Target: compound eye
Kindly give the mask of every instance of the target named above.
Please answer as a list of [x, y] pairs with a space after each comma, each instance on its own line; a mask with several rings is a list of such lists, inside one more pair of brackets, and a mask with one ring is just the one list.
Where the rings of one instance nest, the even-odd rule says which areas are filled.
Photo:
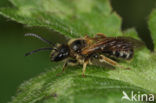
[[57, 50], [52, 53], [51, 56], [51, 60], [54, 61], [59, 61], [64, 59], [68, 57], [69, 55], [69, 51], [70, 53], [68, 46], [66, 45], [61, 45], [61, 46], [57, 48]]
[[60, 53], [64, 53], [68, 52], [68, 47], [64, 46], [62, 46], [59, 51]]
[[80, 49], [79, 45], [73, 45], [73, 50], [76, 51]]
[[78, 53], [80, 52], [83, 47], [85, 47], [86, 43], [85, 40], [75, 40], [71, 45], [72, 50]]

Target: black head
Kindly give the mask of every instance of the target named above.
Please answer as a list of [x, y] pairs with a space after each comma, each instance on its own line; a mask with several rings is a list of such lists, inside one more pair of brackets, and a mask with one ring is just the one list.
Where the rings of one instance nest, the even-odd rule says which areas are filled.
[[52, 50], [50, 57], [51, 61], [60, 61], [65, 59], [69, 56], [70, 52], [70, 50], [68, 46], [68, 45], [63, 44], [61, 45], [57, 45], [55, 49]]
[[78, 40], [73, 40], [70, 44], [70, 46], [71, 50], [77, 53], [80, 53], [83, 47], [84, 48], [86, 45], [86, 41], [83, 39], [76, 39]]

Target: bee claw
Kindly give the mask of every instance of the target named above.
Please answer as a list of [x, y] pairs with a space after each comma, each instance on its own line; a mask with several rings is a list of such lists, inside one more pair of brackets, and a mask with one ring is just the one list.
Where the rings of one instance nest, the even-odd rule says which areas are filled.
[[58, 76], [62, 75], [63, 71], [58, 73], [55, 75]]
[[82, 77], [85, 77], [85, 74], [82, 74]]
[[131, 70], [131, 68], [127, 67], [129, 68], [124, 68], [127, 70]]
[[58, 73], [57, 72], [56, 76], [60, 76], [62, 74]]

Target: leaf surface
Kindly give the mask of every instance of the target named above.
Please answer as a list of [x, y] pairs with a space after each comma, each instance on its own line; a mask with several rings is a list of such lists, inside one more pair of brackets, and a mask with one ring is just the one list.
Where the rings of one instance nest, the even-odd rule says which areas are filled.
[[[53, 102], [60, 103], [81, 103], [85, 103], [88, 101], [93, 103], [97, 103], [101, 102], [110, 103], [121, 102], [122, 92], [125, 91], [130, 95], [131, 90], [132, 91], [144, 93], [156, 93], [156, 57], [156, 53], [152, 53], [145, 48], [142, 50], [135, 52], [134, 59], [128, 62], [124, 61], [119, 63], [122, 65], [131, 68], [130, 70], [126, 70], [119, 68], [113, 70], [107, 67], [92, 66], [88, 66], [86, 72], [86, 78], [81, 78], [81, 66], [69, 67], [60, 77], [55, 75], [60, 72], [62, 67], [60, 66], [52, 67], [52, 69], [47, 72], [41, 74], [37, 77], [33, 78], [26, 82], [21, 85], [16, 96], [12, 99], [11, 103], [49, 103]], [[138, 39], [137, 34], [133, 29], [127, 31], [123, 34], [120, 30], [121, 24], [121, 19], [116, 13], [112, 11], [108, 0], [45, 0], [10, 0], [14, 7], [6, 8], [1, 8], [0, 14], [11, 19], [20, 23], [25, 24], [29, 26], [43, 26], [54, 30], [64, 35], [69, 38], [81, 37], [87, 34], [90, 36], [93, 36], [97, 33], [103, 33], [109, 36], [119, 36], [124, 35], [132, 37]], [[156, 30], [154, 29], [156, 26], [156, 14], [154, 10], [150, 17], [149, 26], [152, 33], [154, 39], [154, 43], [156, 44], [155, 39]]]

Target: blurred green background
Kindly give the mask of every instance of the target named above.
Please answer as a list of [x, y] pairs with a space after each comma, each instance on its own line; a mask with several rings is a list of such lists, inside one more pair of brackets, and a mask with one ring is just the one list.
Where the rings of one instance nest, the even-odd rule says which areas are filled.
[[[1, 80], [0, 89], [0, 103], [5, 103], [11, 100], [11, 96], [15, 95], [17, 89], [20, 84], [26, 80], [37, 75], [42, 72], [46, 71], [46, 69], [49, 69], [52, 64], [49, 60], [49, 52], [42, 52], [26, 57], [24, 55], [25, 53], [34, 49], [47, 46], [47, 45], [43, 43], [37, 39], [34, 38], [24, 37], [24, 33], [32, 32], [41, 35], [54, 43], [57, 42], [64, 40], [65, 41], [62, 36], [55, 32], [46, 28], [34, 27], [28, 27], [24, 25], [15, 22], [1, 16], [0, 17], [0, 82]], [[156, 0], [111, 0], [111, 4], [113, 8], [113, 10], [117, 12], [123, 19], [122, 27], [122, 31], [128, 28], [135, 27], [140, 37], [145, 41], [147, 45], [152, 51], [153, 47], [152, 41], [149, 35], [150, 35], [147, 24], [148, 16], [152, 10], [152, 9], [156, 7]], [[0, 0], [0, 7], [12, 6], [11, 5], [8, 1], [9, 0]]]

